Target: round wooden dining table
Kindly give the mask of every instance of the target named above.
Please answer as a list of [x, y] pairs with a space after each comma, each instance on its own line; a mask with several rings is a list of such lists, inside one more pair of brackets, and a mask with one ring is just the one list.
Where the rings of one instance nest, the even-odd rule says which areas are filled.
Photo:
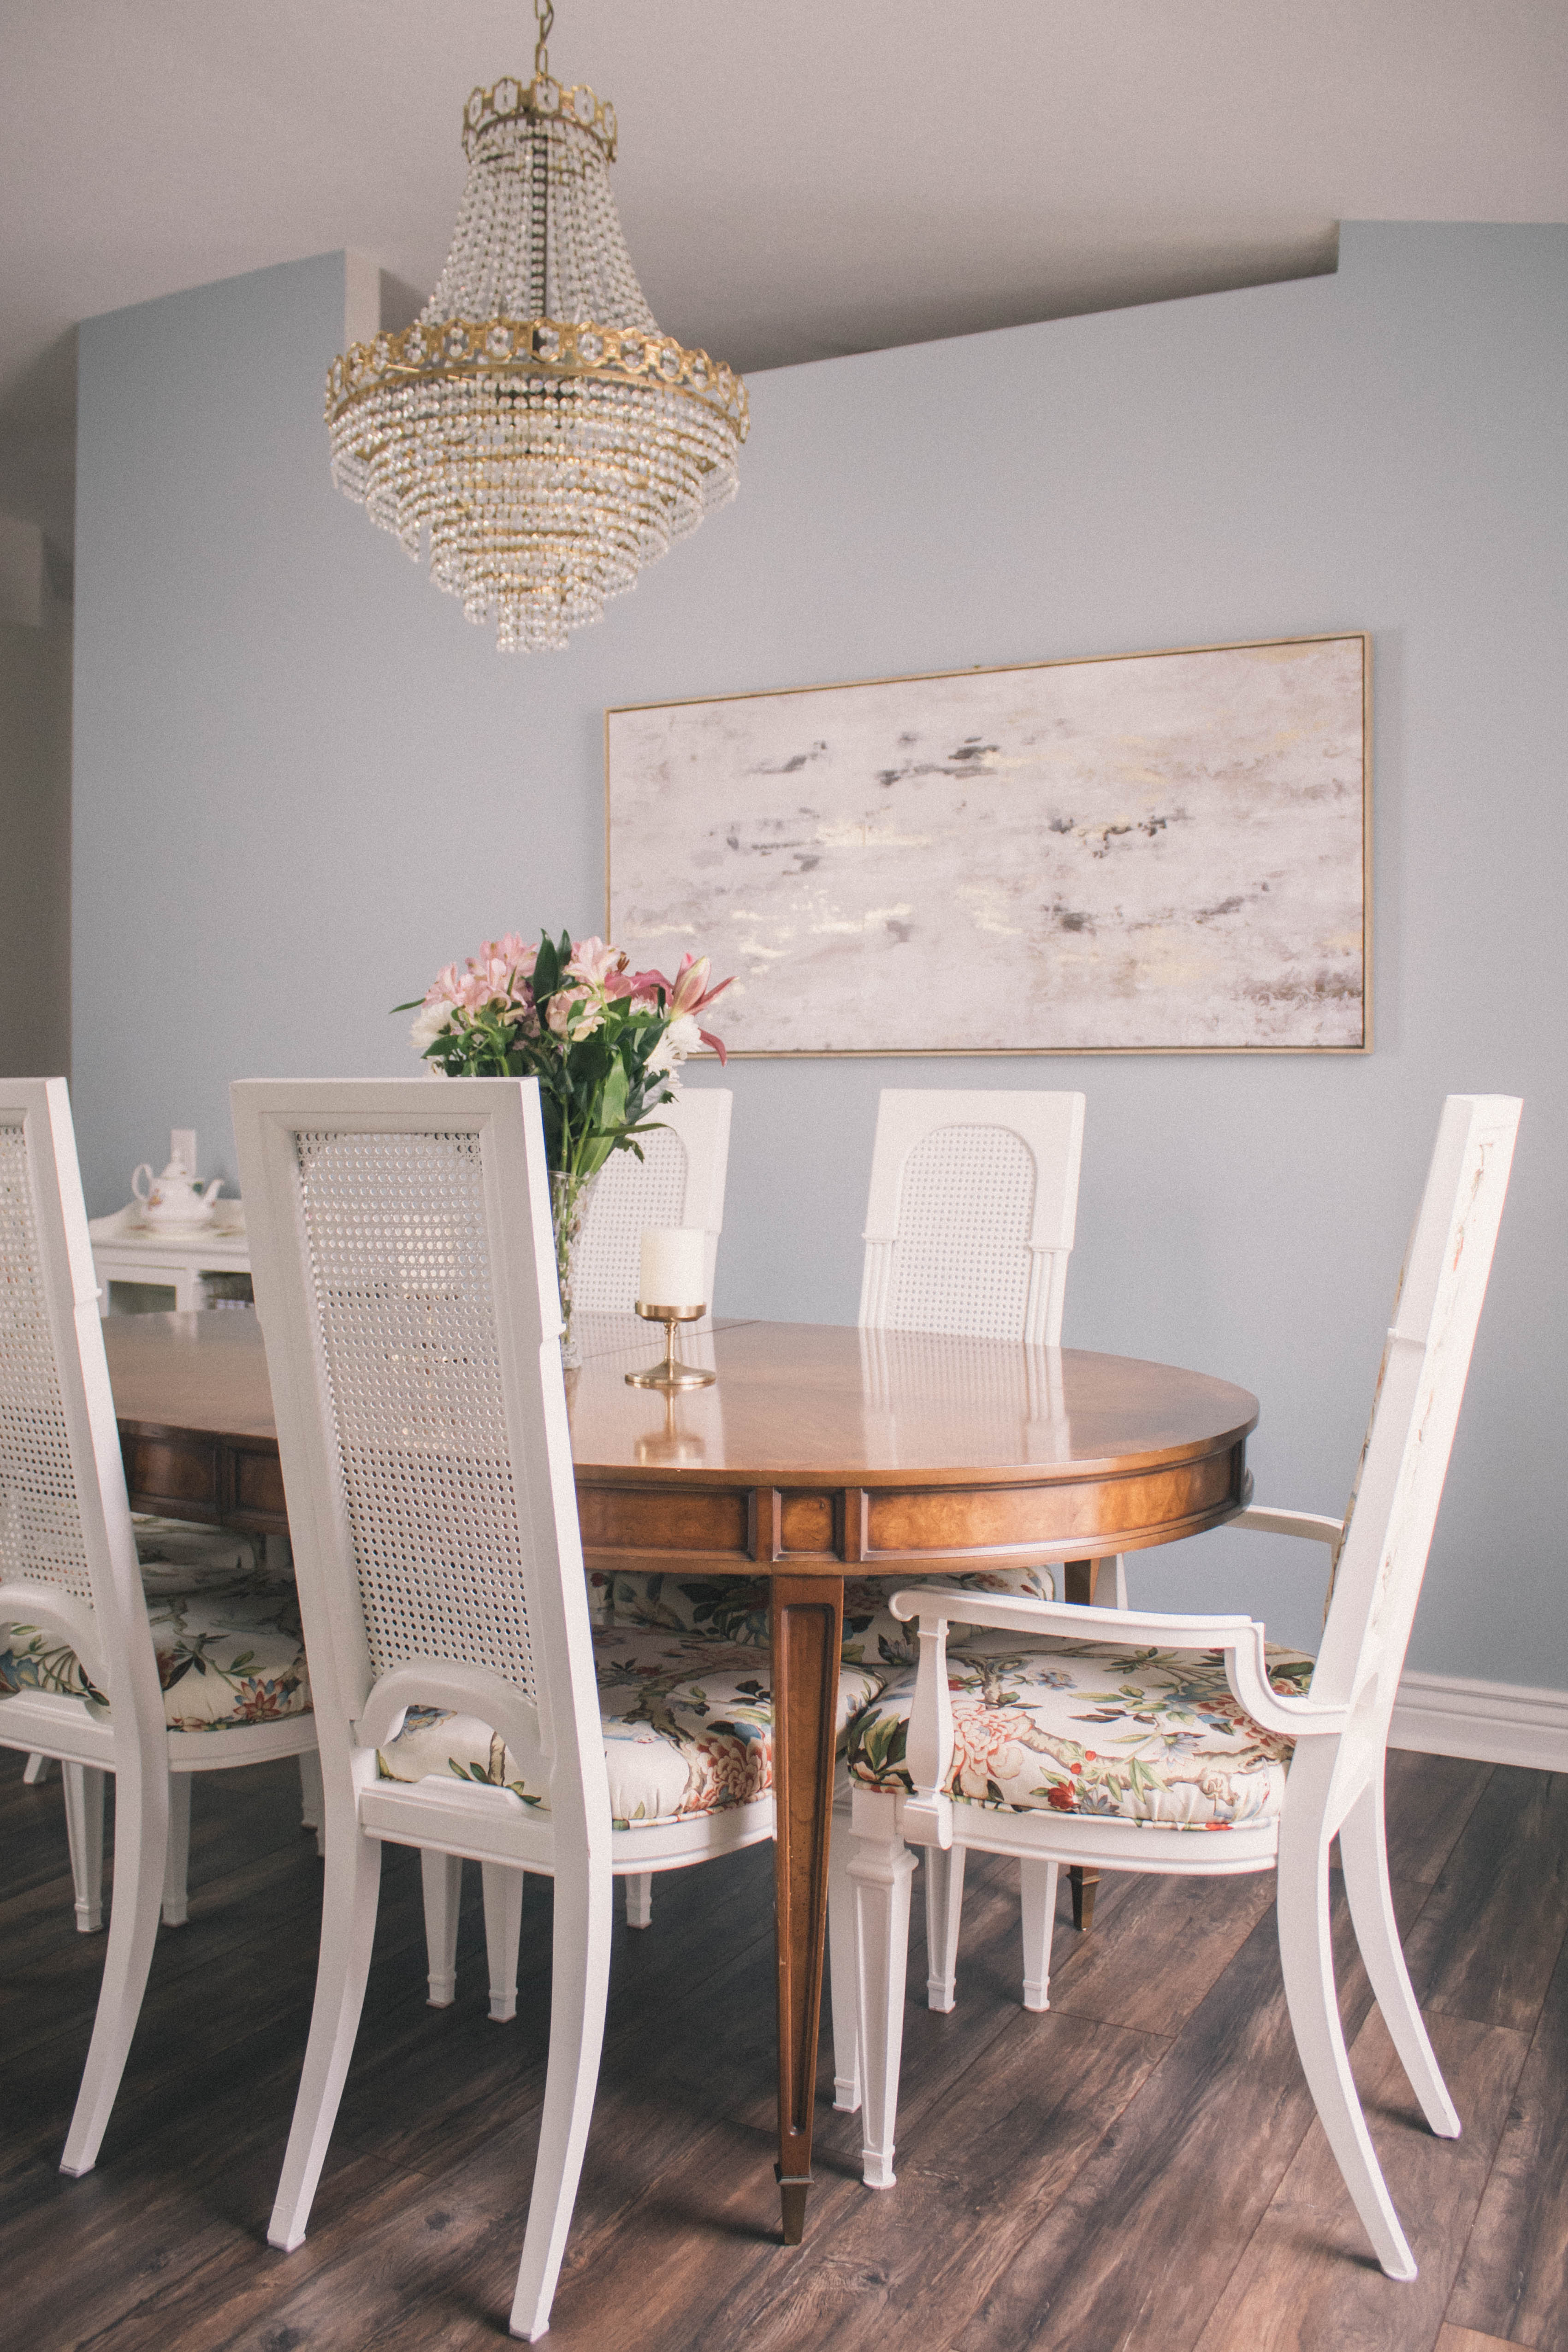
[[[758, 1321], [716, 1323], [685, 1338], [684, 1353], [717, 1374], [713, 1385], [670, 1394], [628, 1385], [624, 1375], [653, 1357], [650, 1327], [630, 1315], [580, 1317], [580, 1367], [566, 1376], [582, 1543], [588, 1569], [768, 1577], [771, 1593], [779, 2035], [779, 2176], [784, 2242], [800, 2242], [809, 2192], [845, 1576], [883, 1579], [1044, 1562], [1064, 1563], [1065, 1599], [1091, 1602], [1098, 1561], [1214, 1528], [1245, 1507], [1245, 1444], [1259, 1411], [1251, 1394], [1217, 1378], [1136, 1360], [980, 1339]], [[253, 1312], [110, 1317], [103, 1327], [132, 1507], [277, 1535], [287, 1526], [264, 1348]]]

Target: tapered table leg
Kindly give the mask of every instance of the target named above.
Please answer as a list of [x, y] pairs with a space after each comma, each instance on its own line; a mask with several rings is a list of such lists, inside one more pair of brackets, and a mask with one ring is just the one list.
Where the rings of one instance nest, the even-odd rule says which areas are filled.
[[774, 1575], [771, 1583], [772, 1690], [774, 1712], [775, 1859], [778, 1990], [779, 2182], [784, 2243], [802, 2242], [810, 2167], [817, 2053], [821, 1995], [843, 1595], [842, 1577]]
[[[1072, 1865], [1069, 1872], [1073, 1927], [1086, 1932], [1091, 1928], [1100, 1874], [1096, 1869]], [[1063, 1598], [1071, 1603], [1093, 1603], [1096, 1564], [1094, 1560], [1065, 1561]]]

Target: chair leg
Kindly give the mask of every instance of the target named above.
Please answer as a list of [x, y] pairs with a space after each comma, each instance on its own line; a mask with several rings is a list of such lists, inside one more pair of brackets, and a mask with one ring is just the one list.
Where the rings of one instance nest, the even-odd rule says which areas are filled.
[[48, 1779], [51, 1759], [37, 1752], [28, 1756], [23, 1777], [25, 1785], [35, 1786], [43, 1784]]
[[335, 2119], [358, 2029], [373, 1943], [381, 1874], [381, 1843], [361, 1834], [349, 1796], [340, 1834], [329, 1839], [318, 1974], [309, 2035], [283, 2169], [268, 2227], [268, 2243], [287, 2251], [301, 2244]]
[[862, 2087], [862, 2179], [869, 2187], [883, 2189], [894, 2185], [893, 2166], [907, 1959], [909, 1914], [915, 1858], [901, 1839], [878, 1840], [857, 1836], [849, 1868], [854, 1893], [858, 2040]]
[[188, 1868], [192, 1783], [192, 1775], [187, 1772], [171, 1772], [169, 1776], [169, 1826], [162, 1898], [162, 1919], [164, 1926], [174, 1927], [186, 1924], [188, 1916]]
[[546, 2333], [575, 2201], [596, 2089], [604, 2028], [612, 1916], [612, 1881], [603, 1864], [575, 1873], [559, 1872], [555, 1879], [549, 2055], [534, 2182], [510, 2322], [511, 2334], [534, 2343]]
[[1373, 1990], [1411, 2086], [1435, 2135], [1458, 2137], [1462, 2126], [1433, 2052], [1406, 1967], [1388, 1879], [1384, 1818], [1384, 1782], [1381, 1771], [1342, 1823], [1339, 1833], [1342, 1865], [1355, 1932]]
[[[1330, 1927], [1329, 1854], [1326, 1801], [1336, 1742], [1321, 1741], [1317, 1755], [1302, 1741], [1292, 1765], [1281, 1823], [1277, 1890], [1277, 1921], [1287, 2002], [1301, 2061], [1325, 2135], [1383, 2271], [1392, 2279], [1410, 2281], [1417, 2269], [1376, 2158], [1348, 2062], [1336, 1994]], [[1298, 1779], [1308, 1774], [1321, 1786], [1301, 1790]]]
[[319, 1751], [312, 1748], [300, 1752], [298, 1761], [301, 1786], [301, 1825], [315, 1832], [318, 1855], [324, 1854], [324, 1808]]
[[489, 1978], [489, 2014], [492, 2021], [511, 2021], [516, 2017], [518, 1956], [525, 1872], [509, 1864], [483, 1864], [482, 1874]]
[[420, 1850], [427, 1952], [428, 2005], [441, 2008], [453, 2004], [455, 1987], [455, 1957], [461, 1900], [463, 1867], [462, 1857], [429, 1847]]
[[62, 1762], [62, 1776], [68, 1846], [73, 1881], [76, 1924], [78, 1934], [93, 1933], [101, 1930], [104, 1791], [106, 1776], [104, 1770], [72, 1762]]
[[854, 1895], [850, 1874], [850, 1861], [854, 1841], [850, 1817], [844, 1809], [835, 1808], [831, 1822], [829, 1864], [829, 1917], [828, 1924], [835, 2110], [849, 2115], [859, 2111], [861, 2101], [856, 1995]]
[[956, 1970], [964, 1887], [966, 1849], [961, 1844], [947, 1850], [931, 1847], [923, 1850], [928, 1962], [927, 2003], [931, 2011], [950, 2013], [955, 2006]]
[[1023, 2006], [1028, 2012], [1043, 2012], [1049, 2009], [1048, 1990], [1059, 1873], [1058, 1863], [1020, 1858], [1020, 1886], [1024, 1959], [1023, 1980]]
[[[115, 1821], [115, 1894], [95, 2023], [81, 2084], [61, 2160], [61, 2171], [79, 2178], [93, 2168], [119, 2087], [140, 2011], [156, 1939], [163, 1881], [170, 1776], [161, 1761], [147, 1774], [128, 1739], [117, 1770]], [[101, 1802], [101, 1773], [83, 1767], [99, 1783]]]
[[653, 1876], [652, 1873], [628, 1874], [624, 1879], [626, 1923], [629, 1928], [643, 1929], [650, 1927], [652, 1923], [652, 1899]]
[[[1124, 1557], [1116, 1554], [1096, 1561], [1094, 1571], [1094, 1599], [1096, 1605], [1112, 1607], [1125, 1612], [1129, 1605], [1126, 1572]], [[1111, 1571], [1113, 1584], [1113, 1601], [1103, 1594], [1103, 1589], [1107, 1580], [1107, 1571]]]

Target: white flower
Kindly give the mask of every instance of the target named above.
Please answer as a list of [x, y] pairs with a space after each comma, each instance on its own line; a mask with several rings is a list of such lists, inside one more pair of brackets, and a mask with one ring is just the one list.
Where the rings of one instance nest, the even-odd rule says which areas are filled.
[[670, 1056], [671, 1065], [683, 1061], [699, 1048], [701, 1041], [700, 1024], [692, 1013], [681, 1013], [671, 1023], [661, 1041], [661, 1050]]
[[423, 1055], [426, 1049], [447, 1027], [455, 1008], [449, 1002], [437, 1001], [423, 1004], [411, 1025], [411, 1039], [416, 1053]]
[[664, 1080], [673, 1087], [679, 1087], [678, 1064], [700, 1043], [699, 1024], [692, 1014], [681, 1014], [668, 1024], [653, 1049], [646, 1066], [649, 1077]]

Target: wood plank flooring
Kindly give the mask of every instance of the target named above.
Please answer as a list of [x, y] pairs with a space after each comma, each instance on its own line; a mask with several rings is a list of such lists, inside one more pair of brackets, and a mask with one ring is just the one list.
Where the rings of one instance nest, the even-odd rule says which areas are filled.
[[[1422, 2125], [1341, 1919], [1341, 2000], [1372, 2128], [1421, 2268], [1414, 2285], [1392, 2284], [1373, 2265], [1301, 2081], [1281, 1989], [1270, 1880], [1105, 1879], [1092, 1937], [1073, 1934], [1064, 1887], [1049, 2014], [1022, 2011], [1016, 1871], [972, 1859], [956, 2012], [908, 2008], [897, 2189], [878, 2196], [858, 2182], [858, 2120], [833, 2116], [825, 2052], [807, 2244], [782, 2250], [771, 2166], [774, 2066], [770, 1848], [657, 1880], [652, 1930], [618, 1928], [601, 2093], [549, 2342], [578, 2352], [1568, 2352], [1568, 1777], [1397, 1754], [1389, 1760], [1390, 1844], [1410, 1966], [1466, 2129], [1459, 2143], [1437, 2142]], [[56, 2169], [91, 2024], [104, 1940], [74, 1934], [59, 1781], [26, 1788], [20, 1755], [0, 1755], [0, 2352], [464, 2352], [503, 2344], [542, 2097], [548, 2021], [549, 1887], [528, 1882], [517, 2022], [489, 2024], [476, 1872], [469, 1872], [455, 2006], [427, 2008], [417, 1860], [390, 1849], [366, 2018], [307, 2244], [286, 2257], [264, 2242], [309, 2014], [321, 1875], [289, 1765], [197, 1779], [188, 1927], [162, 1932], [141, 2025], [98, 2170], [75, 2183]]]

